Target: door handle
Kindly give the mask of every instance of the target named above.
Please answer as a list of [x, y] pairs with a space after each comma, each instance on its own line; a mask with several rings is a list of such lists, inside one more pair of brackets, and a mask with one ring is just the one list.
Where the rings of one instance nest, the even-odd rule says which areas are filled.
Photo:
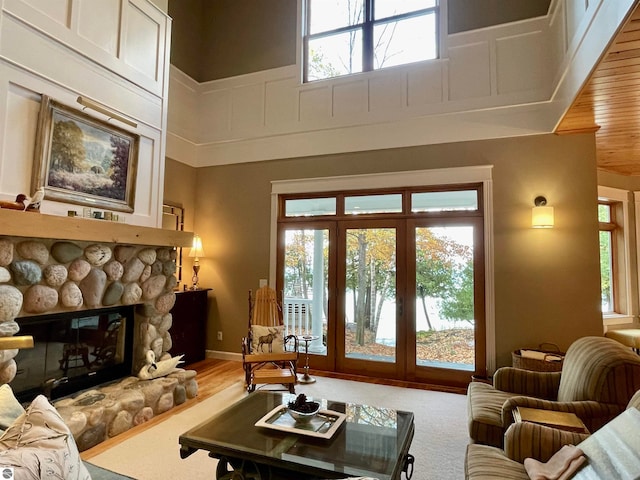
[[398, 316], [403, 316], [404, 312], [404, 304], [403, 299], [404, 298], [400, 297], [398, 298], [397, 299], [397, 308]]

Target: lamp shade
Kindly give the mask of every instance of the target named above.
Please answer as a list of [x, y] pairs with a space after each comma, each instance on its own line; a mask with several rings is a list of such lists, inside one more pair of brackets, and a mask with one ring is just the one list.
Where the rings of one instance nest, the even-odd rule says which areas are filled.
[[554, 228], [554, 207], [546, 206], [536, 206], [532, 208], [532, 228]]
[[194, 235], [192, 245], [192, 247], [189, 254], [189, 257], [201, 258], [205, 257], [205, 254], [202, 245], [202, 241], [200, 236], [198, 235]]

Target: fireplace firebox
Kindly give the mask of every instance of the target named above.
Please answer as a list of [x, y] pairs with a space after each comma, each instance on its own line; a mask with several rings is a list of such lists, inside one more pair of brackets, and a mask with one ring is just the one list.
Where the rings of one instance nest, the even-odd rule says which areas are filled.
[[133, 351], [134, 311], [133, 306], [117, 306], [119, 307], [58, 313], [18, 318], [21, 335], [32, 335], [34, 339], [34, 349], [21, 349], [15, 359], [17, 366], [17, 373], [10, 385], [21, 402], [31, 401], [37, 394], [44, 393], [54, 399], [107, 382], [131, 375]]

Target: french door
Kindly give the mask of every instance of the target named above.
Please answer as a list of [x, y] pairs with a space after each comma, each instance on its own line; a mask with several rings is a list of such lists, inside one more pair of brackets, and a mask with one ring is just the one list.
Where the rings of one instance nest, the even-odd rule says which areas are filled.
[[324, 221], [302, 218], [278, 224], [278, 288], [284, 292], [284, 317], [289, 333], [314, 337], [309, 343], [310, 367], [332, 371], [413, 381], [455, 385], [467, 384], [472, 374], [484, 375], [485, 354], [483, 224], [482, 215], [457, 212], [433, 215], [403, 215], [396, 212], [354, 216], [341, 215], [338, 207], [335, 219]]
[[405, 264], [405, 249], [399, 247], [405, 243], [404, 221], [396, 220], [352, 220], [338, 222], [337, 265], [337, 279], [336, 371], [394, 378], [404, 378], [405, 368], [406, 321], [402, 309], [403, 293], [405, 289], [402, 271]]

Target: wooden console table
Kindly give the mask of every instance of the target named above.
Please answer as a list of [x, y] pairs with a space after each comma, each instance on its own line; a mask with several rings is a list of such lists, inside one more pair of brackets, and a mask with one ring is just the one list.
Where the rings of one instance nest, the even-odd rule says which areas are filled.
[[184, 354], [184, 365], [188, 365], [201, 360], [205, 359], [207, 320], [207, 304], [208, 292], [212, 289], [201, 289], [197, 290], [189, 290], [176, 292], [176, 302], [171, 311], [173, 318], [173, 324], [171, 329], [172, 345], [171, 351], [173, 355]]

